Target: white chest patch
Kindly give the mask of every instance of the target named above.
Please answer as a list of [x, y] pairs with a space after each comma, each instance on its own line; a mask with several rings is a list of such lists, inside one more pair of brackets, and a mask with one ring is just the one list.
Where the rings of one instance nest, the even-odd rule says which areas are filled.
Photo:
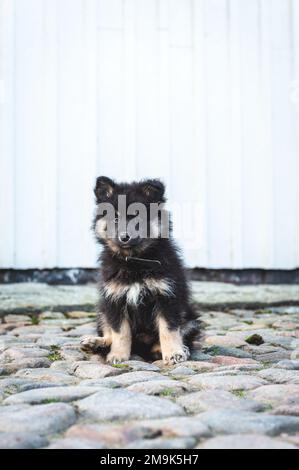
[[144, 286], [143, 285], [139, 283], [134, 283], [136, 284], [131, 285], [128, 290], [127, 293], [127, 300], [128, 304], [137, 305], [139, 298], [144, 288]]
[[112, 281], [105, 284], [103, 288], [103, 295], [108, 299], [116, 301], [126, 296], [126, 300], [128, 304], [136, 306], [141, 300], [144, 294], [149, 291], [153, 295], [161, 295], [165, 296], [170, 297], [174, 295], [174, 287], [172, 282], [168, 279], [159, 280], [155, 279], [147, 279], [142, 283], [136, 283], [128, 285], [122, 284], [118, 282]]

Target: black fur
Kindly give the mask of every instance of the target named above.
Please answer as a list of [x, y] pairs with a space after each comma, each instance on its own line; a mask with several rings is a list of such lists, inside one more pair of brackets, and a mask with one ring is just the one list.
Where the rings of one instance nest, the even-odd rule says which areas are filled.
[[[170, 330], [180, 329], [184, 344], [191, 349], [193, 340], [199, 335], [199, 326], [198, 315], [190, 304], [190, 295], [181, 258], [172, 238], [142, 239], [138, 245], [127, 248], [118, 245], [117, 240], [108, 240], [97, 233], [96, 226], [102, 216], [97, 213], [94, 222], [94, 227], [97, 240], [104, 247], [99, 260], [101, 267], [101, 280], [100, 289], [102, 294], [106, 283], [114, 281], [121, 285], [132, 285], [137, 282], [141, 284], [148, 279], [154, 279], [158, 281], [166, 280], [172, 284], [172, 295], [154, 294], [145, 288], [136, 306], [128, 304], [126, 294], [116, 300], [101, 295], [98, 317], [98, 332], [101, 337], [103, 321], [118, 332], [125, 314], [129, 319], [133, 337], [132, 353], [140, 355], [147, 359], [156, 359], [150, 352], [153, 345], [159, 341], [156, 320], [157, 312], [164, 317]], [[165, 202], [165, 186], [158, 180], [150, 180], [129, 184], [117, 184], [108, 178], [100, 177], [97, 181], [95, 192], [97, 204], [104, 202], [111, 202], [116, 209], [119, 194], [127, 196], [127, 205], [136, 202], [141, 202], [149, 209], [151, 202]], [[144, 262], [125, 261], [128, 255], [143, 259], [160, 261], [161, 265], [153, 266], [149, 263]], [[105, 354], [109, 351], [100, 351]]]

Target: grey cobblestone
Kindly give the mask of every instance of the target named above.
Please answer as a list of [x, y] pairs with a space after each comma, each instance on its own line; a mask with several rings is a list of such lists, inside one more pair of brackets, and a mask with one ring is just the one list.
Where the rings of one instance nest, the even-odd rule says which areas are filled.
[[174, 416], [180, 416], [184, 414], [183, 409], [169, 400], [162, 398], [150, 396], [141, 393], [137, 393], [125, 390], [117, 389], [114, 390], [106, 389], [95, 394], [76, 403], [76, 407], [81, 415], [86, 419], [94, 419], [98, 421], [117, 421], [140, 418], [141, 419]]
[[178, 398], [176, 402], [184, 407], [187, 412], [192, 413], [197, 413], [219, 409], [228, 409], [244, 411], [252, 411], [259, 412], [265, 410], [265, 405], [253, 400], [245, 399], [243, 395], [240, 393], [241, 398], [229, 392], [222, 390], [214, 390], [213, 393], [209, 391], [194, 392]]
[[203, 390], [224, 390], [229, 391], [248, 390], [255, 389], [267, 383], [262, 378], [245, 375], [233, 375], [233, 372], [229, 371], [227, 375], [220, 375], [204, 374], [192, 376], [188, 381], [193, 386]]
[[18, 432], [14, 433], [0, 433], [0, 449], [37, 449], [43, 447], [45, 447], [48, 443], [47, 439], [43, 437], [37, 435], [33, 433], [25, 433]]
[[80, 399], [84, 398], [97, 392], [93, 387], [73, 386], [66, 387], [60, 386], [62, 387], [53, 387], [42, 389], [36, 389], [18, 393], [7, 398], [3, 402], [4, 405], [24, 404], [40, 404], [53, 401], [64, 402], [71, 402]]
[[263, 435], [253, 434], [238, 436], [237, 440], [235, 436], [222, 436], [213, 438], [208, 440], [204, 443], [198, 446], [199, 449], [238, 449], [242, 450], [263, 449], [296, 449], [295, 446], [284, 441], [279, 439], [274, 439]]
[[25, 408], [24, 410], [14, 411], [0, 416], [0, 428], [2, 432], [25, 433], [29, 432], [38, 434], [43, 436], [63, 431], [76, 422], [76, 416], [74, 410], [71, 405], [59, 403], [54, 403], [52, 404], [37, 405], [33, 407]]

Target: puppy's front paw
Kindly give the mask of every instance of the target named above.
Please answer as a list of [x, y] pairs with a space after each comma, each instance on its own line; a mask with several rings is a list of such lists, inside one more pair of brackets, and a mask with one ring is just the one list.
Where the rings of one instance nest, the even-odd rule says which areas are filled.
[[86, 352], [91, 352], [95, 351], [99, 348], [107, 346], [106, 345], [106, 341], [104, 337], [90, 336], [86, 336], [81, 339], [80, 344], [81, 349]]
[[108, 354], [106, 359], [107, 363], [112, 364], [119, 364], [123, 362], [128, 361], [130, 358], [129, 354], [117, 354], [113, 352], [112, 352]]
[[173, 365], [179, 363], [184, 362], [188, 360], [190, 356], [190, 352], [188, 347], [184, 346], [182, 350], [176, 351], [172, 353], [167, 357], [164, 357], [164, 363], [167, 365]]

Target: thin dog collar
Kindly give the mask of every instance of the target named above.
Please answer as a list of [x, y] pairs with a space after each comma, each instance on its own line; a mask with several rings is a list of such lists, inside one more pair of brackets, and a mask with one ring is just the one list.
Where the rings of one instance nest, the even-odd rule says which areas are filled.
[[144, 259], [135, 257], [131, 257], [129, 256], [125, 258], [125, 261], [129, 264], [136, 264], [140, 267], [142, 267], [142, 265], [146, 265], [144, 267], [148, 269], [152, 268], [153, 270], [162, 266], [162, 263], [158, 260]]

